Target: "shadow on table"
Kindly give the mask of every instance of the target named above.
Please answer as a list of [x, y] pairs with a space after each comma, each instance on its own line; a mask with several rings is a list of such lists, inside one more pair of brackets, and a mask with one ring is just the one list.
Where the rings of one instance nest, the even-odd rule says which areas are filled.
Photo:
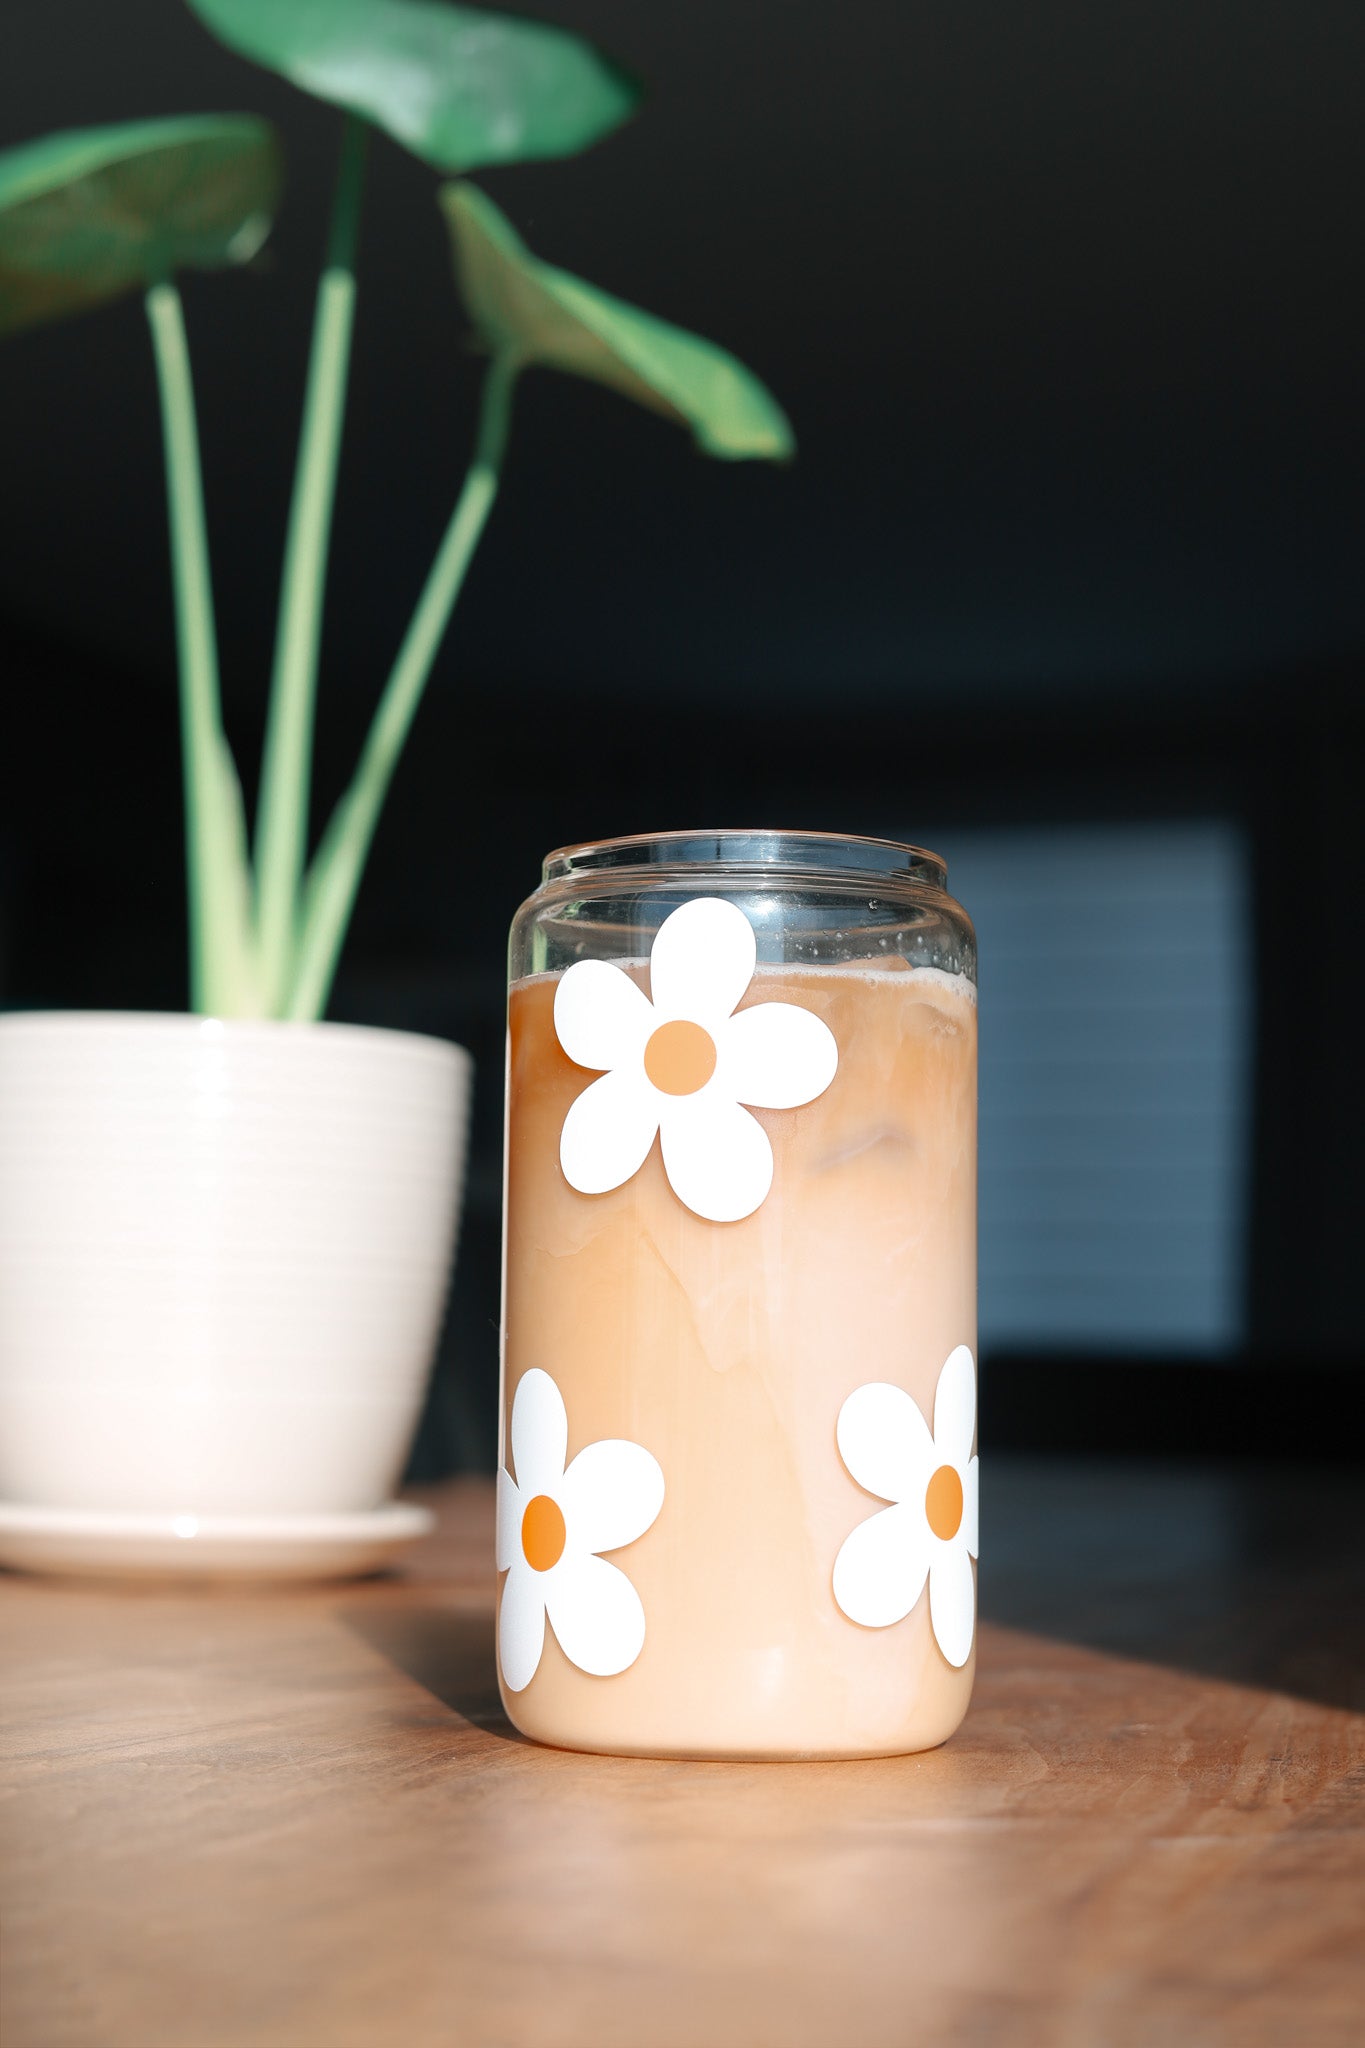
[[1111, 1652], [1359, 1712], [1365, 1708], [1365, 1516], [1361, 1511], [1361, 1474], [1349, 1467], [1029, 1457], [996, 1453], [983, 1461], [980, 1594], [982, 1618]]
[[493, 1614], [467, 1614], [436, 1604], [397, 1607], [357, 1606], [338, 1616], [344, 1626], [424, 1688], [456, 1715], [494, 1737], [516, 1745], [526, 1741], [508, 1722], [500, 1701], [496, 1674]]

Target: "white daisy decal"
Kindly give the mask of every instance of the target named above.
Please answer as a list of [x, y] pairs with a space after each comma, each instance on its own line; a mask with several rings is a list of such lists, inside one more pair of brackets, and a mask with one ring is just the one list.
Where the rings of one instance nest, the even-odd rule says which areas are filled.
[[837, 1438], [842, 1459], [857, 1484], [892, 1505], [863, 1520], [843, 1543], [833, 1569], [833, 1591], [839, 1607], [854, 1621], [875, 1629], [899, 1622], [918, 1603], [928, 1578], [931, 1627], [945, 1659], [956, 1668], [967, 1663], [974, 1636], [975, 1592], [971, 1560], [978, 1556], [978, 1457], [972, 1453], [976, 1404], [975, 1367], [971, 1351], [964, 1345], [953, 1350], [941, 1371], [936, 1389], [932, 1435], [914, 1398], [900, 1388], [884, 1383], [866, 1383], [847, 1398], [838, 1417]]
[[624, 1185], [642, 1166], [659, 1134], [665, 1173], [675, 1194], [693, 1213], [713, 1222], [739, 1221], [758, 1209], [772, 1184], [773, 1156], [767, 1133], [743, 1105], [774, 1110], [804, 1106], [828, 1088], [839, 1062], [836, 1041], [824, 1022], [797, 1004], [763, 1002], [734, 1014], [754, 975], [757, 945], [752, 925], [734, 903], [697, 897], [670, 913], [655, 937], [650, 960], [650, 996], [621, 968], [605, 961], [581, 960], [564, 972], [556, 992], [554, 1015], [559, 1042], [572, 1062], [602, 1074], [573, 1101], [561, 1133], [560, 1162], [568, 1183], [581, 1194], [603, 1194]]
[[627, 1669], [639, 1655], [645, 1636], [645, 1612], [635, 1587], [623, 1571], [599, 1554], [631, 1543], [653, 1525], [664, 1499], [664, 1480], [660, 1466], [648, 1451], [627, 1440], [602, 1440], [585, 1447], [565, 1469], [569, 1425], [564, 1402], [552, 1377], [538, 1367], [523, 1375], [513, 1401], [510, 1432], [515, 1479], [504, 1469], [497, 1474], [497, 1568], [506, 1572], [499, 1609], [498, 1654], [508, 1690], [520, 1693], [535, 1675], [543, 1651], [546, 1615], [565, 1654], [576, 1667], [594, 1676], [613, 1676]]

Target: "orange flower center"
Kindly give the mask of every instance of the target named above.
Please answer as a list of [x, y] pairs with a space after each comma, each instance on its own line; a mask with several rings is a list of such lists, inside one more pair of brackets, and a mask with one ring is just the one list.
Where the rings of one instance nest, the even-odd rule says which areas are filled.
[[521, 1541], [525, 1557], [532, 1568], [540, 1572], [549, 1571], [559, 1560], [565, 1547], [566, 1529], [562, 1512], [555, 1499], [543, 1494], [532, 1498], [524, 1513], [521, 1531]]
[[943, 1464], [934, 1471], [926, 1488], [925, 1511], [931, 1531], [941, 1540], [947, 1541], [956, 1535], [961, 1524], [964, 1501], [962, 1481], [953, 1465]]
[[716, 1064], [716, 1048], [711, 1036], [703, 1027], [689, 1020], [679, 1019], [662, 1024], [652, 1034], [646, 1046], [644, 1062], [647, 1077], [657, 1089], [674, 1097], [697, 1093], [712, 1077]]

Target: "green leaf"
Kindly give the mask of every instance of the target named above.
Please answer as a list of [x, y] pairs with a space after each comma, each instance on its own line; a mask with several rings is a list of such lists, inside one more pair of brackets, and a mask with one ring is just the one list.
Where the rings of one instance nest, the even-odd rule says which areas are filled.
[[203, 1009], [206, 1014], [236, 1017], [256, 1017], [266, 1014], [254, 939], [253, 897], [244, 801], [234, 759], [225, 737], [219, 731], [207, 749], [205, 759], [205, 798], [211, 809], [206, 829], [214, 836], [217, 867], [205, 916], [206, 961]]
[[60, 132], [0, 154], [0, 333], [11, 331], [163, 281], [181, 267], [211, 268], [246, 261], [258, 250], [270, 228], [281, 183], [279, 151], [270, 125], [253, 116], [199, 116]]
[[474, 186], [461, 182], [444, 186], [439, 196], [452, 238], [458, 285], [480, 335], [492, 352], [520, 365], [540, 364], [602, 383], [690, 428], [698, 445], [708, 454], [725, 458], [787, 459], [794, 453], [794, 436], [785, 415], [766, 387], [729, 353], [699, 337], [637, 309], [532, 256], [495, 204]]
[[364, 117], [435, 169], [450, 172], [516, 161], [570, 156], [600, 139], [628, 119], [640, 97], [639, 85], [584, 39], [547, 24], [432, 0], [187, 0], [192, 10], [223, 43], [317, 97]]

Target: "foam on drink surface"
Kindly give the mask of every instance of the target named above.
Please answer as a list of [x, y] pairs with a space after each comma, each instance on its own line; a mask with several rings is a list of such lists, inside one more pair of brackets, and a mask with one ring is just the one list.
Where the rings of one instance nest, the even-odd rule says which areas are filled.
[[[567, 1186], [557, 1160], [563, 1117], [593, 1075], [568, 1061], [553, 1031], [554, 974], [526, 978], [511, 990], [504, 1416], [521, 1374], [538, 1365], [555, 1377], [569, 1410], [569, 1456], [601, 1437], [627, 1437], [652, 1451], [665, 1470], [665, 1505], [653, 1526], [619, 1558], [642, 1596], [648, 1624], [644, 1650], [629, 1671], [607, 1681], [577, 1671], [549, 1635], [535, 1679], [506, 1702], [518, 1726], [541, 1739], [590, 1748], [682, 1754], [863, 1754], [928, 1746], [953, 1732], [969, 1697], [973, 1664], [954, 1671], [936, 1649], [924, 1596], [906, 1620], [886, 1629], [862, 1629], [838, 1610], [829, 1585], [834, 1558], [852, 1527], [883, 1504], [854, 1484], [838, 1456], [834, 1424], [846, 1395], [873, 1379], [905, 1387], [931, 1424], [937, 1375], [956, 1344], [975, 1346], [976, 992], [968, 979], [886, 957], [864, 965], [760, 966], [740, 1009], [765, 1001], [794, 1002], [825, 1019], [839, 1044], [839, 1071], [826, 1093], [799, 1110], [753, 1112], [773, 1143], [773, 1186], [758, 1212], [738, 1223], [712, 1224], [688, 1212], [669, 1187], [656, 1143], [640, 1172], [613, 1193], [586, 1197]], [[623, 963], [646, 984], [643, 963]]]

